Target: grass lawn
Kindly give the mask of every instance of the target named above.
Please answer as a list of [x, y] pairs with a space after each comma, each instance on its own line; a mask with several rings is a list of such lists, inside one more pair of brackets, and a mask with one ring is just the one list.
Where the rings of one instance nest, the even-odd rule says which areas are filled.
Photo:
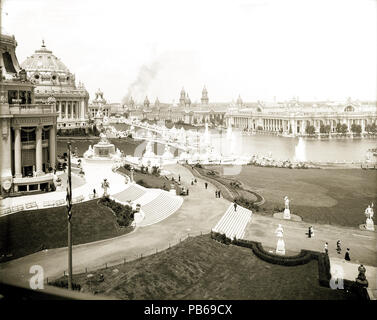
[[[67, 219], [66, 206], [60, 207], [19, 212], [0, 218], [0, 254], [12, 254], [12, 259], [20, 257], [45, 249], [64, 247], [67, 246]], [[119, 227], [113, 214], [108, 208], [97, 204], [98, 199], [73, 205], [72, 214], [72, 224], [73, 244], [80, 244], [115, 237], [129, 232], [131, 228], [123, 228]]]
[[[301, 216], [306, 221], [315, 223], [332, 224], [355, 227], [365, 222], [364, 210], [372, 201], [377, 204], [377, 171], [371, 170], [349, 169], [295, 169], [267, 168], [248, 166], [243, 166], [240, 174], [233, 176], [226, 176], [240, 181], [262, 195], [266, 201], [262, 207], [266, 214], [272, 214], [275, 207], [284, 207], [284, 196], [288, 196], [290, 200], [291, 213]], [[212, 169], [222, 173], [222, 167], [212, 165]]]
[[[164, 300], [175, 299], [332, 299], [337, 300], [357, 298], [352, 295], [342, 291], [337, 291], [322, 287], [318, 284], [318, 266], [316, 260], [301, 266], [289, 267], [270, 264], [261, 260], [254, 255], [250, 249], [233, 246], [227, 246], [210, 239], [209, 234], [193, 238], [190, 238], [166, 251], [141, 259], [111, 268], [96, 271], [93, 277], [88, 278], [86, 274], [74, 275], [73, 279], [74, 283], [80, 284], [84, 291], [92, 292], [122, 299], [160, 299]], [[104, 276], [104, 281], [99, 283], [98, 279], [101, 272]], [[114, 272], [115, 268], [119, 272]]]
[[[179, 187], [176, 181], [167, 180], [164, 176], [157, 176], [152, 174], [148, 174], [134, 171], [134, 174], [133, 174], [135, 182], [139, 184], [148, 188], [155, 188], [164, 189], [164, 185], [165, 186], [165, 190], [170, 190], [171, 184], [174, 184], [176, 188], [176, 191]], [[120, 167], [118, 170], [130, 176], [130, 172], [126, 169], [124, 167]], [[142, 179], [143, 183], [139, 183]]]

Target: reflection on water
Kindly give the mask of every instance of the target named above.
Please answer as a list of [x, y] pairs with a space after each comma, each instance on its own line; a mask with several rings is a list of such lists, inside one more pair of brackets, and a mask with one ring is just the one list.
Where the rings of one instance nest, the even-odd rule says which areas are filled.
[[[299, 142], [299, 138], [291, 138], [266, 135], [252, 135], [250, 136], [244, 135], [239, 131], [233, 130], [233, 134], [232, 145], [229, 145], [229, 140], [226, 139], [226, 134], [212, 134], [212, 146], [219, 152], [225, 154], [229, 154], [232, 149], [236, 155], [241, 155], [245, 156], [254, 154], [267, 155], [271, 152], [274, 159], [287, 160], [287, 159], [294, 160], [297, 146]], [[305, 148], [299, 149], [306, 152], [300, 156], [307, 158], [305, 159], [309, 161], [351, 161], [360, 161], [365, 160], [366, 151], [371, 148], [377, 148], [377, 141], [374, 139], [343, 139], [321, 140], [303, 140]]]
[[[229, 138], [229, 132], [223, 129], [221, 133], [216, 130], [210, 130], [209, 140], [214, 150], [220, 154], [227, 155], [233, 154], [243, 156], [250, 156], [254, 154], [267, 155], [271, 152], [274, 159], [279, 160], [294, 160], [296, 147], [300, 139], [265, 135], [243, 135], [240, 131], [233, 129]], [[377, 147], [377, 139], [333, 139], [331, 140], [304, 140], [305, 148], [305, 154], [303, 155], [309, 161], [361, 161], [365, 160], [366, 152], [368, 149]], [[133, 144], [124, 140], [118, 139], [109, 139], [114, 145], [126, 154], [134, 154], [136, 147], [143, 142]], [[72, 142], [72, 151], [77, 147], [78, 154], [81, 155], [88, 149], [88, 146], [96, 143], [99, 141], [77, 140]], [[58, 154], [61, 154], [67, 150], [66, 141], [58, 141]], [[165, 150], [164, 146], [154, 144], [153, 150], [157, 155], [162, 155]], [[204, 128], [197, 131], [204, 135]], [[178, 155], [176, 150], [175, 155]]]

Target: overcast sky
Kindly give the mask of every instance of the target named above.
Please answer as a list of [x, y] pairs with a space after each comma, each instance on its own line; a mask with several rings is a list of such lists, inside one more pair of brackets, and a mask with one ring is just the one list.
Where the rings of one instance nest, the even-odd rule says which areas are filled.
[[167, 102], [178, 101], [181, 88], [186, 88], [192, 101], [199, 101], [203, 85], [207, 86], [210, 101], [230, 101], [240, 94], [244, 101], [254, 101], [258, 99], [282, 100], [297, 96], [302, 100], [317, 99], [343, 99], [347, 97], [376, 100], [377, 48], [376, 0], [370, 0], [289, 0], [140, 0], [136, 1], [96, 0], [3, 0], [2, 25], [7, 32], [15, 35], [18, 45], [16, 52], [20, 63], [37, 50], [44, 38], [47, 47], [76, 75], [76, 79], [83, 81], [92, 99], [97, 88], [101, 88], [108, 102], [119, 102], [129, 93], [137, 99], [143, 99], [147, 94], [152, 103], [157, 95], [160, 101]]

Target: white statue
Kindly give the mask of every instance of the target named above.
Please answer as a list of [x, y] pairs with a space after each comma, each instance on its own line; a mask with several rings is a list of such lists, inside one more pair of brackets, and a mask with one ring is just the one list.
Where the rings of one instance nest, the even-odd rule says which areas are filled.
[[285, 244], [283, 238], [283, 234], [284, 232], [282, 227], [280, 223], [275, 231], [275, 233], [278, 238], [276, 250], [276, 254], [283, 255], [285, 255]]
[[367, 209], [365, 211], [366, 219], [367, 217], [365, 226], [367, 230], [373, 231], [375, 230], [374, 226], [374, 222], [372, 218], [373, 218], [374, 214], [373, 205], [374, 205], [372, 201], [372, 205], [368, 205]]
[[109, 186], [110, 188], [110, 185], [106, 178], [105, 177], [104, 181], [103, 181], [101, 186], [104, 190], [104, 192], [103, 196], [106, 197], [108, 196], [108, 191], [107, 193]]
[[284, 198], [285, 206], [283, 217], [285, 219], [289, 219], [291, 218], [289, 205], [290, 201], [288, 197], [289, 196], [285, 196]]
[[285, 205], [285, 209], [289, 209], [289, 200], [288, 196], [286, 196], [284, 197]]
[[85, 151], [84, 155], [83, 155], [85, 159], [87, 159], [93, 157], [94, 153], [92, 145], [89, 145], [88, 149], [89, 150]]
[[371, 205], [368, 205], [367, 209], [365, 210], [365, 214], [368, 219], [372, 219], [374, 215], [373, 206], [373, 202], [372, 204], [372, 208]]

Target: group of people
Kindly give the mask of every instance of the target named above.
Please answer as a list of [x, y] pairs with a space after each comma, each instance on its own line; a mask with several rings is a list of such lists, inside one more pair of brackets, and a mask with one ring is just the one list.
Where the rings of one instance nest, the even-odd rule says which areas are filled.
[[221, 194], [220, 190], [215, 190], [215, 197], [217, 198], [221, 198]]
[[[339, 239], [336, 244], [336, 250], [338, 254], [341, 254], [342, 249], [341, 248], [341, 242]], [[350, 250], [351, 249], [347, 248], [344, 259], [347, 261], [348, 261], [352, 260], [350, 258]], [[324, 246], [325, 253], [328, 255], [328, 242], [326, 242]]]

